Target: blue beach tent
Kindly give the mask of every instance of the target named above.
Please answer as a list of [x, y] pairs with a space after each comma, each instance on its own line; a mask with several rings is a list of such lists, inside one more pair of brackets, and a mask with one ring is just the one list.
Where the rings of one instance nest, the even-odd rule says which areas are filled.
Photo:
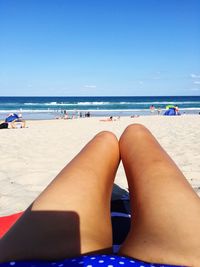
[[10, 115], [5, 119], [5, 122], [11, 122], [19, 118], [20, 117], [16, 114], [14, 113]]
[[177, 115], [175, 111], [175, 108], [170, 108], [166, 110], [164, 114], [166, 116], [173, 116]]

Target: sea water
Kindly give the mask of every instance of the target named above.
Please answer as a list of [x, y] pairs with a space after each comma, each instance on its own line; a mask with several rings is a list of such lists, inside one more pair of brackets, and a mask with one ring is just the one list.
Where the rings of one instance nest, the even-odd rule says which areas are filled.
[[[161, 115], [164, 114], [167, 105], [174, 105], [178, 106], [181, 114], [199, 114], [200, 110], [200, 96], [124, 96], [114, 96], [82, 97], [32, 97], [0, 97], [0, 120], [4, 119], [9, 113], [22, 113], [25, 119], [54, 119], [59, 117], [66, 113], [70, 116], [80, 114], [80, 112], [84, 115], [85, 113], [90, 112], [91, 116], [122, 116], [145, 115], [157, 115], [157, 110], [161, 109]], [[152, 104], [155, 108], [154, 113], [150, 112], [150, 107]]]

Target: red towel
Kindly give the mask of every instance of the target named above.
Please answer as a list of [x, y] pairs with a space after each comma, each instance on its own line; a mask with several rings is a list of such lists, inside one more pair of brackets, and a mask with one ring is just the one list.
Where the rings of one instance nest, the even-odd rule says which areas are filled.
[[23, 212], [21, 212], [7, 216], [0, 217], [0, 238], [8, 231], [15, 222], [19, 219]]

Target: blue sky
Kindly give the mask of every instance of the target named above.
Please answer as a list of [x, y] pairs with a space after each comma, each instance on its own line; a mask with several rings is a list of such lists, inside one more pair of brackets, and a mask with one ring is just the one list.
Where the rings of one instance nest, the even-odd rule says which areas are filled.
[[195, 0], [0, 0], [0, 95], [15, 96], [19, 95], [42, 96], [55, 95], [65, 96], [132, 95], [200, 95], [200, 0]]

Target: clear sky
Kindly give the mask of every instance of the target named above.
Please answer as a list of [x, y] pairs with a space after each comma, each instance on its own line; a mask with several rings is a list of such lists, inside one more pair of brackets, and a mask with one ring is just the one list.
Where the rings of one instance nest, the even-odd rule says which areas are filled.
[[46, 96], [50, 95], [67, 96], [134, 95], [200, 95], [200, 0], [195, 0], [0, 0], [0, 95], [5, 96], [29, 96]]

